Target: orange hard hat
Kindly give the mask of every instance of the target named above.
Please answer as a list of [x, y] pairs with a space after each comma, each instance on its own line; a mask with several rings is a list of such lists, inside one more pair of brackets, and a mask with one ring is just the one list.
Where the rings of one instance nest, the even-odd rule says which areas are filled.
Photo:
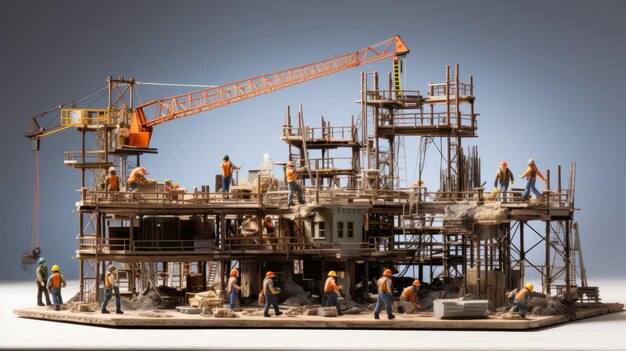
[[385, 269], [384, 273], [382, 273], [386, 276], [392, 276], [393, 274], [391, 270], [392, 269]]
[[502, 167], [507, 167], [508, 165], [506, 161], [502, 161], [501, 164]]
[[266, 278], [271, 278], [275, 277], [275, 275], [272, 271], [268, 271], [266, 274]]
[[421, 284], [419, 280], [414, 280], [412, 284], [414, 286], [419, 287]]
[[238, 274], [238, 270], [236, 269], [232, 269], [230, 272], [230, 276], [237, 276]]

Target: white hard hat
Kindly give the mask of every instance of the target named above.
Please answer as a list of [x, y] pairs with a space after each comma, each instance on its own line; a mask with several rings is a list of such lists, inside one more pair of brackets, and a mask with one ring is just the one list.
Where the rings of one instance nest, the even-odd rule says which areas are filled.
[[116, 172], [116, 168], [112, 166], [112, 168], [111, 166], [108, 170], [108, 172]]
[[530, 158], [532, 159], [529, 159], [527, 163], [530, 165], [534, 165], [535, 163], [534, 159]]
[[287, 164], [287, 166], [294, 166], [294, 162], [293, 161], [289, 161]]

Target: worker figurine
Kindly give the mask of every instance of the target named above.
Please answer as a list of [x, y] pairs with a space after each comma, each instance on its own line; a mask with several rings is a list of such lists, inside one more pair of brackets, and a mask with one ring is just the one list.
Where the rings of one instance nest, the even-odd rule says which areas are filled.
[[46, 285], [48, 278], [48, 273], [47, 262], [45, 258], [40, 258], [38, 262], [38, 266], [35, 272], [35, 276], [38, 289], [37, 296], [37, 306], [44, 306], [42, 299], [42, 293], [45, 294], [46, 304], [44, 304], [50, 307], [51, 303], [48, 291]]
[[524, 318], [528, 310], [528, 304], [530, 300], [532, 292], [534, 291], [534, 284], [526, 284], [524, 288], [519, 291], [515, 296], [513, 303], [513, 307], [511, 308], [510, 312], [519, 312], [520, 316]]
[[[297, 193], [298, 197], [299, 204], [304, 204], [305, 202], [303, 198], [303, 194], [302, 189], [297, 182], [298, 178], [298, 171], [296, 171], [294, 162], [290, 160], [287, 164], [287, 168], [286, 173], [289, 189], [288, 206], [294, 206], [293, 199], [294, 193]], [[300, 169], [301, 172], [304, 169]]]
[[172, 179], [166, 179], [164, 182], [164, 191], [165, 193], [169, 193], [172, 192], [173, 188], [174, 188]]
[[139, 183], [144, 183], [148, 181], [145, 177], [148, 173], [146, 169], [143, 167], [136, 167], [130, 174], [127, 180], [128, 186], [128, 190], [131, 191], [136, 191]]
[[272, 234], [275, 232], [275, 228], [270, 216], [266, 216], [263, 221], [263, 225], [268, 235]]
[[227, 193], [230, 191], [230, 187], [232, 182], [232, 175], [234, 170], [240, 169], [240, 167], [235, 166], [229, 159], [229, 155], [225, 154], [223, 156], [223, 161], [221, 165], [222, 173], [222, 192]]
[[60, 271], [60, 267], [57, 265], [53, 265], [52, 270], [51, 268], [52, 274], [48, 279], [47, 283], [47, 287], [49, 291], [52, 296], [52, 300], [54, 307], [55, 311], [60, 311], [60, 307], [63, 303], [63, 301], [61, 293], [61, 289], [67, 286], [66, 280]]
[[539, 176], [546, 184], [547, 182], [546, 180], [539, 170], [535, 163], [534, 159], [529, 159], [527, 163], [528, 163], [528, 168], [523, 174], [518, 177], [523, 178], [527, 178], [528, 180], [523, 197], [525, 200], [529, 200], [531, 189], [539, 201], [543, 201], [543, 195], [537, 190], [535, 185], [536, 181], [536, 177]]
[[502, 161], [498, 170], [496, 176], [494, 183], [494, 187], [499, 190], [502, 195], [502, 201], [506, 203], [507, 194], [509, 183], [514, 184], [514, 177], [512, 171], [506, 166], [508, 166], [506, 161]]
[[109, 173], [105, 179], [105, 186], [107, 191], [120, 191], [120, 184], [119, 177], [117, 176], [115, 167], [111, 167], [108, 169], [108, 173]]
[[383, 277], [380, 278], [377, 283], [378, 287], [378, 297], [376, 306], [374, 312], [374, 319], [380, 319], [379, 314], [381, 312], [383, 303], [385, 304], [387, 315], [389, 320], [396, 318], [393, 314], [391, 298], [392, 284], [392, 273], [391, 269], [386, 269], [384, 272]]
[[121, 309], [121, 299], [119, 287], [119, 278], [118, 271], [116, 267], [112, 265], [107, 267], [105, 278], [105, 282], [104, 297], [101, 310], [101, 313], [106, 314], [111, 313], [107, 310], [107, 306], [112, 296], [112, 292], [115, 291], [116, 307], [116, 314], [123, 314], [123, 311]]
[[405, 288], [402, 293], [400, 299], [402, 301], [410, 302], [414, 307], [416, 311], [417, 310], [421, 307], [418, 303], [417, 300], [417, 292], [419, 291], [420, 287], [421, 284], [419, 280], [414, 280], [411, 286]]
[[326, 301], [327, 306], [336, 306], [338, 316], [344, 315], [343, 314], [340, 309], [340, 304], [338, 300], [337, 295], [340, 289], [342, 289], [342, 285], [337, 285], [335, 281], [337, 274], [335, 271], [329, 271], [328, 276], [324, 285], [324, 293], [327, 300]]
[[265, 278], [263, 282], [263, 290], [265, 297], [264, 317], [270, 317], [269, 310], [270, 306], [273, 306], [276, 316], [282, 315], [282, 312], [280, 312], [279, 307], [276, 300], [275, 295], [280, 293], [280, 287], [274, 287], [273, 279], [275, 275], [272, 271], [268, 271]]
[[237, 283], [238, 269], [231, 269], [230, 276], [227, 285], [227, 293], [229, 296], [229, 302], [231, 311], [235, 311], [236, 308], [239, 309], [238, 297], [238, 293], [242, 288]]

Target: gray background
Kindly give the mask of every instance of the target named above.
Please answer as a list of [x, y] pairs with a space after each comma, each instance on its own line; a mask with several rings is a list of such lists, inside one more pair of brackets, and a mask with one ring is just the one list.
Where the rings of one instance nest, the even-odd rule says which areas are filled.
[[[463, 81], [471, 74], [475, 77], [480, 138], [471, 142], [477, 144], [483, 161], [483, 179], [490, 184], [500, 160], [506, 160], [516, 175], [522, 173], [527, 158], [534, 157], [542, 170], [578, 161], [577, 202], [585, 257], [591, 285], [596, 277], [623, 277], [625, 237], [622, 228], [622, 203], [626, 196], [623, 184], [626, 122], [623, 115], [626, 75], [624, 61], [626, 27], [624, 2], [537, 1], [513, 2], [489, 1], [455, 1], [433, 2], [403, 1], [270, 1], [222, 1], [208, 2], [118, 1], [96, 2], [74, 1], [0, 1], [0, 84], [3, 112], [1, 133], [2, 183], [0, 280], [33, 279], [20, 269], [19, 254], [31, 248], [31, 216], [33, 197], [33, 152], [23, 135], [30, 117], [102, 86], [107, 76], [132, 75], [141, 81], [198, 84], [221, 84], [346, 53], [400, 34], [411, 50], [407, 60], [407, 88], [425, 90], [428, 83], [444, 81], [444, 65], [460, 63]], [[335, 125], [348, 124], [352, 115], [358, 116], [359, 70], [388, 72], [392, 63], [387, 60], [156, 127], [152, 143], [160, 154], [143, 158], [152, 178], [171, 178], [185, 187], [212, 183], [223, 153], [229, 153], [236, 164], [245, 162], [244, 170], [261, 166], [263, 153], [268, 151], [275, 162], [287, 159], [287, 146], [278, 139], [286, 105], [304, 104], [306, 123], [317, 127], [322, 114]], [[79, 221], [73, 212], [80, 173], [63, 166], [63, 152], [80, 149], [79, 134], [70, 130], [43, 139], [41, 155], [41, 244], [46, 258], [53, 264], [60, 264], [67, 277], [77, 278], [77, 262], [72, 260]], [[141, 101], [170, 96], [189, 89], [140, 88]], [[415, 177], [417, 137], [407, 142], [409, 180]], [[432, 157], [427, 165], [426, 185], [435, 190], [439, 161]]]

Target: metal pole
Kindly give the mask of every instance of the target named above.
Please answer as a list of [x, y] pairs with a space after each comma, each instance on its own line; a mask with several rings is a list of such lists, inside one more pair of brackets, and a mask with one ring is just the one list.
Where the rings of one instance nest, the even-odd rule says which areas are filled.
[[519, 288], [520, 287], [524, 286], [524, 281], [526, 273], [524, 271], [524, 261], [526, 261], [526, 253], [524, 250], [524, 227], [525, 223], [523, 222], [519, 222], [519, 242], [520, 252], [519, 256], [520, 274]]
[[546, 245], [545, 258], [545, 270], [544, 281], [543, 294], [550, 294], [551, 286], [551, 271], [550, 260], [551, 240], [550, 235], [551, 237], [551, 232], [550, 221], [546, 221], [545, 236]]

